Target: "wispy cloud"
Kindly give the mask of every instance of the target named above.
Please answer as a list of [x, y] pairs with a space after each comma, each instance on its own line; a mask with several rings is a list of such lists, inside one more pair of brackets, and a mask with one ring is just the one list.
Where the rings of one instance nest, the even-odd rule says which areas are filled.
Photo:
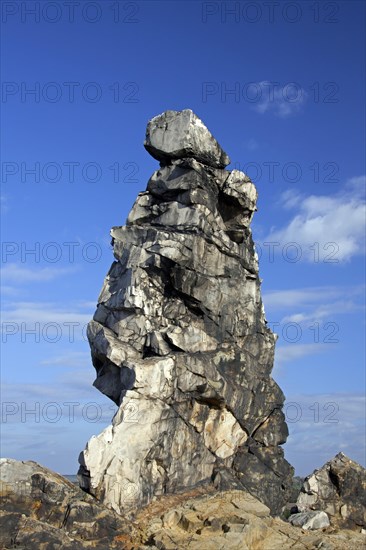
[[4, 296], [10, 296], [14, 297], [15, 296], [19, 296], [19, 293], [22, 291], [18, 288], [10, 285], [1, 285], [0, 290], [1, 295]]
[[9, 208], [8, 203], [8, 199], [6, 195], [2, 194], [0, 196], [0, 210], [2, 214], [6, 214]]
[[79, 454], [91, 436], [100, 433], [103, 428], [109, 424], [117, 408], [115, 404], [92, 387], [93, 369], [83, 369], [71, 372], [68, 380], [60, 377], [52, 384], [5, 384], [2, 390], [2, 456], [10, 456], [19, 460], [34, 460], [63, 474], [76, 473], [78, 467], [77, 460]]
[[365, 229], [366, 209], [364, 197], [365, 175], [349, 179], [341, 193], [332, 196], [314, 195], [306, 196], [294, 191], [288, 191], [282, 195], [282, 206], [286, 209], [297, 209], [296, 213], [287, 225], [278, 229], [274, 228], [266, 238], [267, 242], [278, 243], [283, 247], [289, 243], [294, 243], [300, 247], [302, 260], [313, 262], [323, 262], [335, 264], [350, 260], [354, 255], [365, 253]]
[[53, 280], [56, 278], [75, 273], [76, 269], [75, 267], [45, 267], [32, 269], [21, 264], [9, 263], [0, 269], [0, 276], [3, 281], [10, 281], [12, 284], [21, 283], [44, 282]]
[[307, 98], [307, 93], [302, 87], [295, 83], [288, 83], [284, 86], [280, 86], [276, 83], [268, 81], [262, 81], [253, 84], [260, 98], [260, 99], [253, 107], [259, 114], [272, 113], [282, 118], [286, 118], [299, 112]]
[[324, 463], [341, 451], [345, 453], [352, 459], [364, 465], [365, 461], [364, 417], [365, 407], [365, 396], [357, 393], [331, 394], [300, 394], [288, 396], [285, 403], [284, 411], [288, 423], [290, 434], [285, 450], [286, 456], [289, 461], [298, 464], [297, 474], [303, 475], [310, 474], [313, 469], [321, 467]]
[[91, 359], [90, 352], [77, 351], [75, 352], [68, 352], [58, 355], [50, 357], [41, 361], [41, 365], [51, 366], [74, 367], [78, 367], [86, 365], [91, 365]]
[[351, 313], [364, 310], [364, 304], [358, 304], [350, 300], [340, 300], [328, 304], [324, 304], [308, 312], [298, 312], [284, 317], [281, 322], [286, 323], [290, 322], [301, 323], [307, 321], [318, 321], [341, 314]]
[[357, 286], [340, 287], [330, 286], [301, 288], [297, 289], [269, 291], [263, 295], [263, 301], [267, 311], [270, 312], [270, 317], [273, 318], [277, 312], [291, 311], [283, 316], [280, 323], [303, 323], [307, 321], [317, 321], [333, 318], [337, 315], [349, 314], [364, 310], [364, 303], [363, 299], [365, 288], [364, 284]]
[[316, 343], [288, 343], [284, 345], [276, 346], [275, 353], [273, 375], [276, 379], [277, 377], [284, 376], [287, 371], [288, 373], [288, 368], [297, 368], [301, 359], [308, 358], [304, 367], [306, 370], [306, 364], [314, 360], [310, 357], [318, 356], [322, 354], [326, 354], [332, 349], [322, 342]]
[[253, 151], [258, 149], [258, 142], [253, 138], [248, 138], [244, 143], [245, 148], [250, 151]]
[[[92, 385], [95, 378], [95, 372], [90, 360], [90, 365], [83, 368], [69, 370], [54, 377], [46, 383], [2, 383], [2, 399], [3, 405], [2, 412], [5, 416], [6, 422], [24, 423], [24, 417], [21, 412], [34, 410], [39, 411], [38, 416], [42, 418], [42, 408], [49, 403], [56, 403], [56, 408], [63, 410], [63, 419], [69, 421], [71, 412], [82, 419], [82, 407], [89, 403], [96, 403], [101, 418], [111, 420], [113, 414], [116, 410], [116, 406], [112, 401], [102, 394]], [[37, 416], [24, 414], [31, 424], [36, 422]], [[71, 408], [66, 403], [74, 404]], [[15, 407], [9, 405], [14, 403]], [[47, 418], [42, 419], [47, 422]]]
[[88, 301], [84, 300], [85, 301], [81, 301], [77, 302], [77, 306], [81, 308], [85, 308], [90, 310], [94, 310], [95, 309], [97, 305], [97, 301], [96, 300], [92, 301]]
[[309, 287], [286, 290], [276, 290], [265, 292], [263, 295], [264, 304], [273, 310], [279, 309], [282, 310], [289, 307], [296, 307], [304, 305], [308, 305], [319, 304], [320, 300], [327, 302], [347, 296], [356, 296], [362, 294], [364, 287], [347, 287], [325, 286], [321, 286], [317, 287]]
[[15, 302], [7, 304], [1, 312], [1, 330], [3, 334], [3, 343], [17, 338], [26, 343], [28, 338], [32, 341], [37, 341], [56, 342], [63, 338], [70, 342], [82, 339], [86, 341], [86, 326], [91, 319], [93, 310], [89, 312], [85, 312], [85, 308], [78, 308], [73, 305], [69, 305], [60, 306], [60, 304], [44, 302]]
[[58, 304], [47, 302], [15, 302], [9, 304], [7, 309], [2, 311], [3, 321], [26, 322], [42, 322], [46, 323], [51, 322], [56, 322], [60, 323], [65, 322], [72, 322], [86, 323], [90, 321], [91, 317], [90, 313], [79, 312], [77, 309], [65, 307], [63, 308]]
[[309, 355], [318, 354], [327, 350], [323, 343], [309, 343], [307, 344], [292, 344], [288, 346], [280, 346], [276, 347], [275, 356], [276, 367], [280, 366], [287, 362], [293, 361]]

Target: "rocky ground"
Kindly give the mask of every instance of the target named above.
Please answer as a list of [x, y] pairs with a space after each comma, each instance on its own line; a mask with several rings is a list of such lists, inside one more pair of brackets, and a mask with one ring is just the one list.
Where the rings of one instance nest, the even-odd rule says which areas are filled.
[[181, 496], [170, 499], [163, 499], [140, 512], [137, 517], [141, 542], [147, 547], [153, 547], [166, 550], [186, 549], [203, 550], [285, 550], [289, 549], [304, 550], [316, 549], [331, 550], [360, 550], [366, 544], [366, 537], [359, 530], [338, 530], [330, 526], [316, 531], [305, 531], [279, 518], [271, 518], [269, 509], [248, 493], [241, 491], [228, 491], [215, 494], [191, 497]]
[[90, 548], [102, 550], [111, 549], [141, 550], [145, 548], [157, 548], [161, 550], [193, 549], [200, 550], [284, 550], [288, 549], [359, 550], [365, 546], [366, 537], [355, 524], [352, 529], [342, 529], [332, 526], [314, 531], [301, 529], [278, 517], [271, 517], [269, 508], [247, 492], [235, 490], [217, 492], [213, 486], [208, 493], [206, 487], [197, 488], [190, 492], [157, 498], [146, 507], [127, 518], [121, 516], [99, 503], [95, 499], [61, 476], [33, 462], [20, 462], [9, 459], [2, 459], [0, 465], [1, 479], [0, 534], [0, 548], [24, 550], [80, 550]]

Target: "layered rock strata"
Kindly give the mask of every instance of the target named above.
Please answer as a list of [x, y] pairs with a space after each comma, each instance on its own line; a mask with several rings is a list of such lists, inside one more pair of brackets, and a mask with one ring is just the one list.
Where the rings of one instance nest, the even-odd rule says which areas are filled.
[[284, 459], [282, 447], [288, 433], [282, 409], [285, 396], [271, 376], [276, 336], [267, 328], [261, 299], [257, 257], [249, 224], [256, 209], [257, 190], [245, 173], [224, 169], [230, 160], [205, 126], [189, 109], [181, 112], [168, 111], [150, 121], [147, 128], [145, 147], [161, 164], [149, 180], [146, 191], [139, 194], [124, 226], [112, 228], [111, 233], [115, 259], [104, 282], [94, 317], [87, 329], [97, 376], [94, 385], [119, 406], [111, 425], [91, 439], [80, 456], [79, 478], [83, 488], [120, 513], [140, 507], [159, 495], [175, 493], [203, 484], [212, 484], [219, 490], [247, 489], [277, 514], [286, 500], [294, 469]]

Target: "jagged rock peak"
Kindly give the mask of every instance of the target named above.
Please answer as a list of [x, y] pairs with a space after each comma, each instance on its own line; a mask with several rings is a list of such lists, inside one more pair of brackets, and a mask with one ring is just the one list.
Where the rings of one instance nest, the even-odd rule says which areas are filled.
[[189, 108], [181, 111], [175, 111], [169, 110], [151, 119], [147, 126], [146, 139], [144, 145], [148, 152], [155, 158], [164, 163], [173, 159], [178, 159], [190, 157], [194, 158], [202, 163], [213, 167], [222, 168], [230, 164], [230, 159], [204, 124]]
[[311, 510], [322, 510], [330, 516], [332, 525], [337, 525], [348, 528], [361, 527], [366, 528], [366, 470], [359, 464], [351, 459], [341, 451], [321, 467], [305, 478], [301, 491], [297, 500], [297, 507], [302, 513]]
[[258, 265], [250, 225], [256, 206], [257, 193], [254, 185], [243, 172], [219, 168], [227, 162], [216, 142], [191, 111], [168, 112], [148, 123], [148, 141], [156, 145], [157, 155], [165, 159], [149, 180], [146, 191], [139, 194], [124, 227], [113, 227], [111, 233], [115, 259], [105, 280], [94, 316], [88, 327], [88, 335], [97, 376], [94, 385], [119, 406], [111, 426], [89, 441], [80, 458], [80, 485], [119, 513], [138, 508], [159, 496], [172, 494], [202, 485], [221, 490], [247, 490], [266, 504], [273, 513], [279, 513], [290, 489], [293, 469], [285, 460], [280, 445], [286, 441], [288, 431], [282, 410], [284, 395], [272, 377], [275, 337], [266, 324], [261, 298]]

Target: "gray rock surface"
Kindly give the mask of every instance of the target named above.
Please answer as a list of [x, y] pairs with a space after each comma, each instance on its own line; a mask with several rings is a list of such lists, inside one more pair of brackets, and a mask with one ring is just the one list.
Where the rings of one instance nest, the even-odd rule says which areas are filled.
[[322, 511], [310, 511], [306, 512], [302, 512], [293, 514], [289, 517], [289, 521], [292, 525], [300, 527], [305, 530], [312, 530], [324, 528], [329, 527], [330, 524], [328, 515]]
[[329, 461], [321, 468], [316, 470], [304, 480], [297, 502], [297, 506], [300, 511], [315, 510], [323, 510], [330, 516], [332, 525], [338, 525], [342, 527], [366, 527], [366, 472], [364, 468], [341, 452]]
[[[280, 512], [291, 486], [293, 469], [285, 460], [280, 445], [286, 441], [288, 433], [282, 409], [285, 396], [271, 376], [276, 336], [267, 328], [260, 292], [257, 257], [249, 226], [256, 207], [257, 191], [245, 173], [212, 167], [223, 165], [223, 153], [201, 122], [190, 111], [179, 113], [169, 111], [149, 122], [148, 130], [149, 142], [158, 143], [152, 137], [159, 127], [159, 143], [174, 143], [174, 153], [168, 146], [164, 150], [164, 165], [151, 176], [145, 192], [139, 194], [124, 226], [111, 229], [115, 260], [103, 284], [94, 317], [87, 330], [97, 377], [94, 385], [119, 406], [111, 424], [100, 435], [92, 437], [80, 457], [80, 483], [83, 488], [120, 513], [140, 507], [160, 495], [176, 493], [203, 484], [212, 485], [219, 490], [246, 489], [259, 498], [276, 514]], [[188, 153], [196, 158], [175, 158]]]
[[131, 530], [131, 524], [113, 511], [108, 509], [63, 477], [32, 461], [23, 462], [10, 459], [0, 459], [0, 549], [14, 548], [30, 550], [82, 550], [86, 548], [96, 548], [100, 550], [107, 548], [121, 548], [121, 542]]
[[201, 162], [208, 165], [219, 168], [223, 168], [230, 163], [230, 159], [200, 119], [189, 108], [182, 111], [167, 111], [153, 118], [148, 124], [146, 134], [145, 147], [153, 157], [164, 163], [168, 162], [172, 159], [178, 159], [192, 157]]

